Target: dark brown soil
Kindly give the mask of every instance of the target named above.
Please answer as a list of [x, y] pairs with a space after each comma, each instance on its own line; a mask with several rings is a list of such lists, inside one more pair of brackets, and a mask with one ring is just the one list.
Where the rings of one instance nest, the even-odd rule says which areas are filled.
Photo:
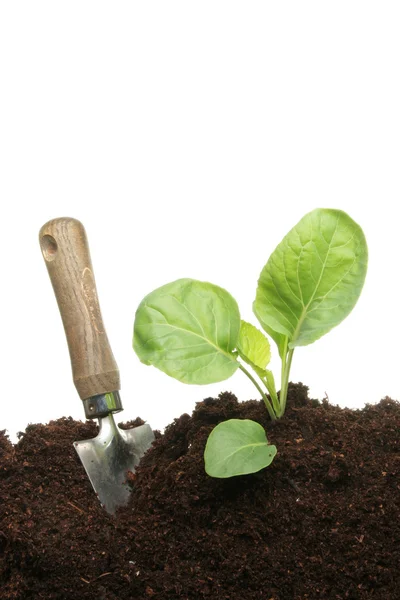
[[[230, 392], [198, 404], [192, 416], [183, 415], [172, 424], [149, 451], [135, 477], [131, 504], [115, 518], [108, 516], [99, 505], [71, 443], [95, 435], [97, 426], [64, 418], [45, 425], [30, 425], [15, 447], [0, 433], [0, 599], [4, 599], [189, 600], [285, 600], [350, 599], [399, 600], [400, 592], [400, 404], [387, 398], [377, 405], [354, 411], [307, 399], [307, 387], [300, 384], [290, 386], [288, 411], [283, 421], [271, 425], [261, 401], [238, 402]], [[230, 417], [254, 419], [266, 427], [270, 441], [278, 446], [278, 455], [271, 466], [255, 475], [215, 481], [204, 474], [202, 457], [207, 436], [215, 424]]]

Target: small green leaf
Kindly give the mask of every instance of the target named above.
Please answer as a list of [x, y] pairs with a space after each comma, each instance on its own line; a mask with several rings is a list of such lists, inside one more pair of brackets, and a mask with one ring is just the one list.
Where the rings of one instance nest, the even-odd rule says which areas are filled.
[[269, 362], [271, 357], [270, 346], [269, 342], [262, 332], [258, 330], [254, 325], [242, 320], [240, 327], [239, 338], [237, 344], [237, 349], [239, 354], [244, 361], [257, 370], [257, 368], [264, 371]]
[[147, 365], [153, 365], [170, 376], [188, 384], [205, 384], [222, 381], [230, 377], [240, 365], [233, 354], [236, 346], [240, 327], [240, 315], [237, 303], [229, 293], [222, 288], [212, 284], [191, 279], [180, 279], [157, 289], [145, 297], [137, 309], [135, 318], [133, 347], [140, 360]]
[[211, 433], [207, 441], [204, 456], [206, 474], [216, 478], [225, 478], [254, 473], [268, 466], [275, 456], [277, 451], [275, 446], [268, 443], [265, 431], [261, 425], [251, 420], [230, 419], [217, 425]]
[[265, 331], [271, 335], [278, 345], [281, 356], [289, 349], [314, 342], [341, 322], [351, 311], [357, 302], [363, 286], [367, 270], [368, 252], [364, 234], [360, 226], [342, 211], [334, 209], [317, 209], [304, 216], [297, 225], [289, 232], [271, 255], [260, 276], [253, 309]]

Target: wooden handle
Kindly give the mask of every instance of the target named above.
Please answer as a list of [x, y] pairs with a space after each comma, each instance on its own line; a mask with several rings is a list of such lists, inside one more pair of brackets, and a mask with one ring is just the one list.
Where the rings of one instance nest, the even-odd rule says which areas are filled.
[[96, 288], [85, 229], [79, 221], [71, 218], [60, 218], [49, 221], [41, 228], [39, 236], [41, 248], [58, 304], [64, 327], [69, 349], [74, 382], [81, 399], [86, 399], [94, 395], [108, 393], [120, 389], [119, 371], [111, 350], [102, 319]]

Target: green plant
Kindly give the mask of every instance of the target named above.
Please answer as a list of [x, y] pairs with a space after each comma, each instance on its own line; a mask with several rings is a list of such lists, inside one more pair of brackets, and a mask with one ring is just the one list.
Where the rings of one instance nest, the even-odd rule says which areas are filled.
[[[277, 345], [281, 361], [281, 388], [278, 396], [272, 372], [266, 368], [270, 359], [270, 344], [264, 334], [251, 324], [241, 320], [237, 303], [226, 290], [210, 283], [189, 279], [181, 279], [158, 288], [145, 297], [138, 307], [135, 318], [133, 347], [142, 362], [156, 367], [182, 382], [192, 384], [206, 384], [225, 380], [239, 368], [253, 382], [263, 399], [271, 419], [281, 418], [285, 411], [290, 371], [294, 349], [314, 342], [342, 321], [351, 311], [359, 298], [366, 275], [368, 256], [366, 241], [362, 229], [345, 212], [334, 209], [317, 209], [304, 216], [275, 249], [261, 272], [258, 284], [253, 310], [262, 327]], [[255, 472], [269, 465], [275, 456], [276, 448], [268, 444], [263, 428], [255, 422], [232, 419], [216, 426], [210, 435], [205, 450], [206, 473], [217, 478]], [[246, 367], [252, 367], [254, 376]]]

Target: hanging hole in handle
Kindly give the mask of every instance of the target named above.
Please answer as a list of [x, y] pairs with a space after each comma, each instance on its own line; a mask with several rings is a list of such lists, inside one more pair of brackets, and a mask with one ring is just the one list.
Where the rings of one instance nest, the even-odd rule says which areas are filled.
[[57, 243], [55, 239], [50, 235], [44, 235], [41, 239], [41, 247], [44, 258], [48, 261], [52, 261], [55, 257], [57, 253], [58, 249]]

